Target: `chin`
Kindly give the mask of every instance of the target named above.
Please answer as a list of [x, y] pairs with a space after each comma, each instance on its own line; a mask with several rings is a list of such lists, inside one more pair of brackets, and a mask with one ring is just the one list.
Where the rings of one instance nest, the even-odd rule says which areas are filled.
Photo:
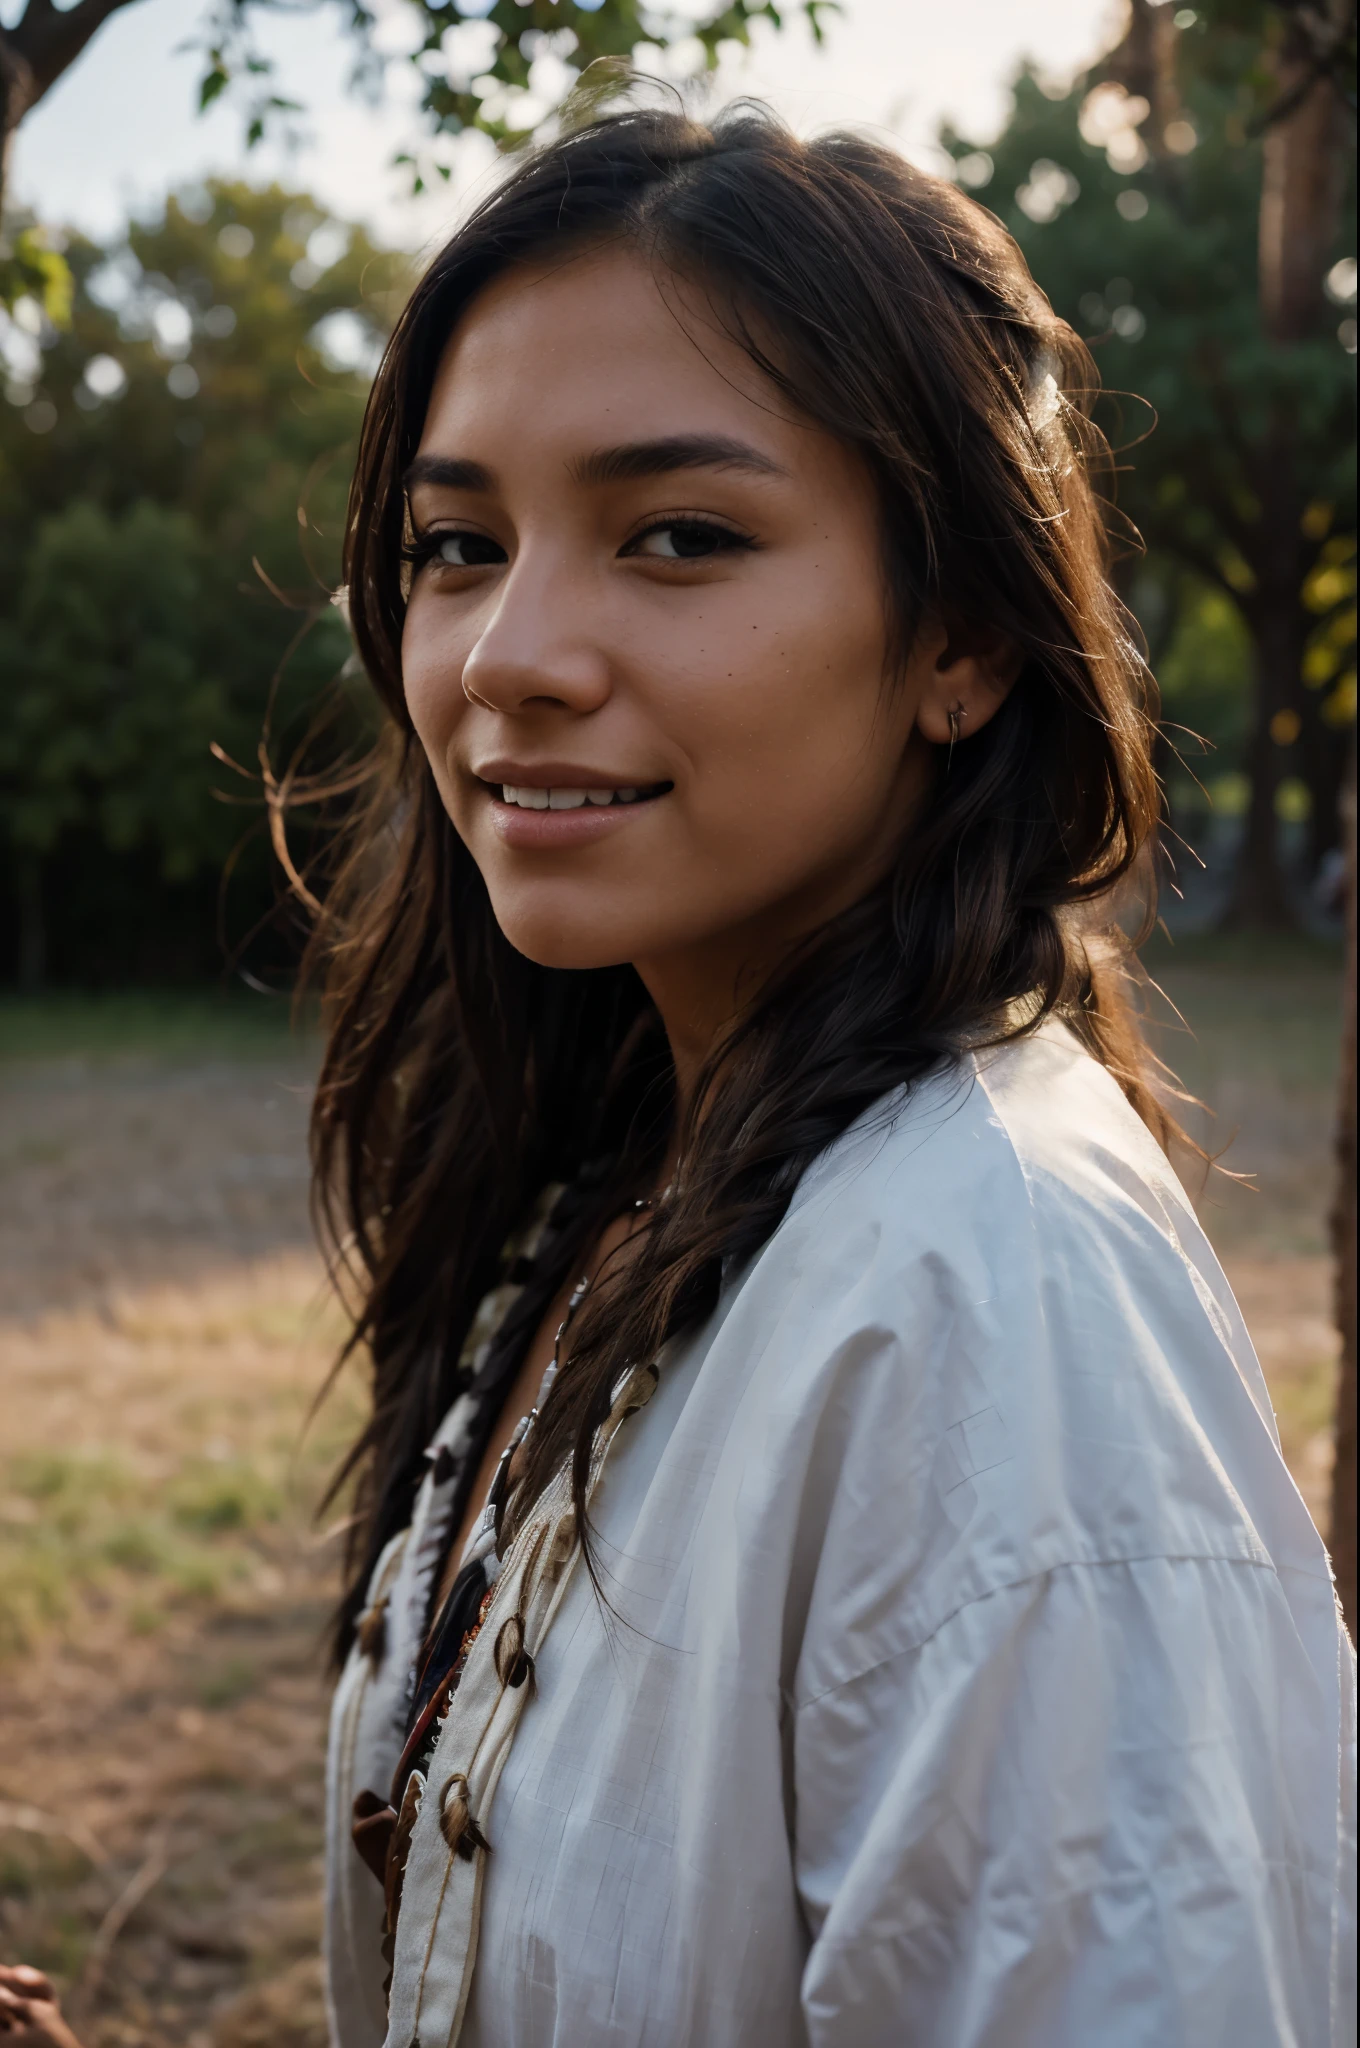
[[545, 910], [535, 915], [519, 906], [512, 912], [492, 902], [497, 923], [511, 947], [541, 967], [570, 971], [584, 971], [627, 964], [638, 950], [635, 933], [616, 931], [595, 918], [574, 919]]

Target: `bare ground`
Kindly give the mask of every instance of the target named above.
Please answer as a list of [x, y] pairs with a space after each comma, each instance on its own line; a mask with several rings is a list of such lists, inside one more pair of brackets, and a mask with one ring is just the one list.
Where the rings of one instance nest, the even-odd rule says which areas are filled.
[[0, 1378], [5, 1394], [0, 1489], [0, 1676], [0, 1946], [55, 1970], [89, 2042], [155, 2048], [319, 2048], [325, 2039], [317, 1960], [324, 1664], [320, 1642], [335, 1558], [311, 1522], [321, 1480], [356, 1413], [344, 1389], [304, 1438], [303, 1425], [339, 1330], [306, 1229], [303, 1139], [311, 1063], [285, 1053], [272, 1060], [26, 1064], [5, 1074], [0, 1109]]
[[[320, 1638], [336, 1559], [312, 1517], [322, 1480], [358, 1414], [357, 1392], [344, 1385], [304, 1430], [339, 1334], [308, 1234], [303, 1143], [311, 1064], [281, 1044], [230, 1057], [23, 1058], [0, 1067], [0, 1954], [39, 1961], [60, 1976], [91, 2048], [324, 2048], [318, 1954], [325, 1671]], [[1317, 1518], [1326, 1521], [1334, 1357], [1326, 1247], [1335, 969], [1318, 962], [1291, 979], [1177, 965], [1165, 978], [1202, 1035], [1176, 1062], [1221, 1112], [1218, 1143], [1240, 1128], [1230, 1163], [1259, 1174], [1259, 1193], [1213, 1176], [1203, 1209], [1252, 1327], [1280, 1414], [1285, 1453]]]

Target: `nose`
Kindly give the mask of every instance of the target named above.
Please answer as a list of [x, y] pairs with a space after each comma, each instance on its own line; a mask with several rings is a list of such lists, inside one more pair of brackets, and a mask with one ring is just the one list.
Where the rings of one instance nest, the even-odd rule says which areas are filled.
[[593, 628], [598, 613], [583, 597], [582, 587], [589, 579], [573, 575], [567, 562], [548, 563], [522, 552], [501, 586], [497, 603], [463, 665], [462, 688], [469, 701], [508, 715], [541, 708], [565, 709], [579, 716], [600, 708], [610, 694], [610, 664]]

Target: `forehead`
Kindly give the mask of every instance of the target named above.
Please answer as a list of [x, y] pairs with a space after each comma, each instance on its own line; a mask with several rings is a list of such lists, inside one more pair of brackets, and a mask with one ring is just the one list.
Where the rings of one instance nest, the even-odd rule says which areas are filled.
[[738, 434], [786, 461], [798, 444], [830, 439], [801, 418], [727, 332], [701, 289], [653, 266], [628, 248], [584, 251], [551, 264], [520, 266], [493, 282], [472, 302], [443, 352], [427, 411], [421, 449], [456, 443], [460, 453], [482, 454], [469, 444], [477, 435], [571, 442], [573, 447], [700, 430]]

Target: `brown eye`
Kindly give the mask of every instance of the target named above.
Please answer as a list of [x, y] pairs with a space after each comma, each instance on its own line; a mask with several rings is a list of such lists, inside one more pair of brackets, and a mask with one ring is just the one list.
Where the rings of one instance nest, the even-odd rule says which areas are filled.
[[481, 567], [503, 563], [508, 559], [504, 547], [486, 535], [469, 531], [455, 531], [436, 536], [429, 558], [445, 565], [463, 568]]
[[672, 520], [649, 529], [629, 544], [626, 553], [653, 559], [692, 561], [748, 547], [751, 543], [731, 529], [712, 522], [693, 520]]

